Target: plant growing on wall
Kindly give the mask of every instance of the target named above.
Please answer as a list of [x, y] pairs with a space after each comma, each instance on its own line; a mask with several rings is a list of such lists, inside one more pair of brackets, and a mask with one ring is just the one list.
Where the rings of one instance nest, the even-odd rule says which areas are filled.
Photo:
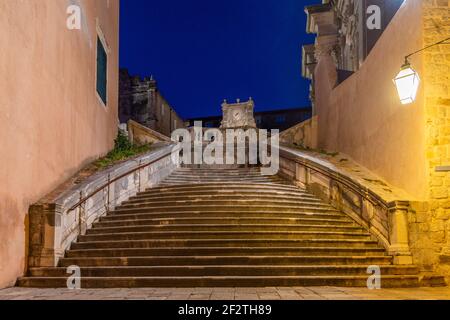
[[131, 143], [125, 133], [121, 130], [119, 130], [117, 138], [115, 140], [115, 145], [113, 150], [107, 154], [107, 156], [96, 161], [95, 164], [96, 167], [101, 168], [107, 167], [115, 164], [119, 162], [136, 156], [142, 154], [151, 150], [151, 144], [138, 145]]

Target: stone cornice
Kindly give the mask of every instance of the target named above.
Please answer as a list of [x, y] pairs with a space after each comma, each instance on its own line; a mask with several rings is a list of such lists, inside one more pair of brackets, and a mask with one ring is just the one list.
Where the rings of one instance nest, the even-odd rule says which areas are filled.
[[334, 24], [335, 16], [335, 12], [330, 4], [325, 4], [321, 5], [317, 5], [306, 7], [305, 11], [307, 15], [307, 33], [316, 33], [319, 35], [331, 33], [336, 32], [335, 23]]

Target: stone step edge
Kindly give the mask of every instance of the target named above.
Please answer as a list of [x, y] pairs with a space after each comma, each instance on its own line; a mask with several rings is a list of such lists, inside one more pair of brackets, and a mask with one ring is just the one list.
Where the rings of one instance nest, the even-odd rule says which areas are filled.
[[287, 185], [275, 184], [271, 185], [270, 183], [242, 183], [240, 184], [236, 183], [232, 183], [225, 182], [221, 183], [213, 183], [197, 184], [190, 186], [177, 186], [179, 185], [159, 187], [157, 186], [143, 191], [143, 193], [152, 191], [166, 189], [164, 190], [171, 189], [180, 189], [184, 188], [189, 189], [196, 189], [216, 187], [221, 188], [227, 190], [231, 187], [239, 189], [252, 187], [256, 188], [263, 187], [267, 189], [271, 188], [275, 188], [279, 190], [296, 190], [306, 192], [306, 191], [294, 185]]
[[67, 251], [74, 252], [83, 252], [106, 251], [118, 251], [147, 250], [162, 250], [166, 251], [175, 250], [173, 251], [180, 250], [223, 250], [225, 249], [230, 251], [234, 249], [235, 250], [254, 250], [259, 251], [271, 249], [272, 250], [299, 250], [297, 251], [308, 250], [313, 251], [315, 250], [322, 251], [326, 250], [331, 251], [376, 251], [385, 252], [385, 249], [380, 247], [371, 248], [363, 247], [352, 247], [348, 248], [342, 247], [180, 247], [148, 248], [129, 248], [125, 247], [121, 248], [117, 247], [119, 248], [101, 249], [96, 248], [92, 249], [71, 249]]
[[[137, 220], [128, 218], [135, 216], [149, 217], [154, 216], [176, 216], [167, 219], [190, 218], [209, 215], [209, 218], [213, 218], [222, 217], [221, 214], [232, 214], [238, 217], [250, 214], [254, 215], [259, 214], [273, 215], [274, 218], [278, 215], [289, 215], [301, 217], [309, 217], [317, 219], [329, 217], [341, 218], [337, 220], [348, 221], [352, 221], [348, 216], [336, 210], [332, 213], [324, 212], [286, 212], [264, 211], [265, 212], [257, 211], [250, 211], [238, 212], [227, 210], [229, 211], [192, 211], [170, 212], [154, 212], [122, 214], [117, 214], [113, 211], [108, 215], [100, 217], [102, 219], [108, 219], [115, 220], [119, 218], [123, 218], [123, 220]], [[158, 219], [165, 219], [167, 218], [155, 218]], [[287, 217], [284, 219], [292, 219]]]
[[[228, 204], [226, 205], [201, 205], [193, 206], [196, 204], [194, 203], [189, 207], [204, 208], [212, 208], [212, 209], [220, 207], [221, 208], [255, 208], [262, 207], [266, 208], [283, 209], [296, 209], [303, 210], [301, 209], [309, 210], [307, 209], [317, 210], [330, 211], [335, 212], [339, 212], [338, 210], [326, 204], [322, 204], [318, 206], [312, 205], [280, 206], [273, 205], [267, 206], [255, 204], [237, 205]], [[161, 205], [159, 206], [149, 206], [133, 208], [123, 208], [119, 207], [113, 212], [129, 212], [132, 210], [149, 210], [147, 211], [157, 210], [162, 208], [167, 209], [173, 209], [186, 208], [186, 206], [179, 205], [173, 206], [165, 206]], [[190, 210], [180, 210], [180, 212], [185, 212]], [[194, 209], [190, 211], [195, 211]]]
[[191, 242], [206, 242], [204, 241], [212, 242], [210, 241], [219, 242], [272, 242], [270, 243], [286, 241], [287, 242], [323, 242], [358, 243], [363, 243], [378, 244], [378, 242], [374, 240], [366, 239], [322, 239], [317, 239], [259, 239], [145, 239], [123, 240], [115, 240], [93, 241], [86, 241], [81, 244], [86, 245], [86, 244], [107, 243], [112, 243], [135, 242], [184, 242], [182, 243]]
[[162, 234], [171, 234], [175, 235], [188, 234], [200, 234], [207, 235], [211, 234], [215, 235], [220, 234], [224, 235], [227, 234], [240, 234], [238, 235], [247, 234], [253, 235], [256, 234], [264, 235], [275, 234], [285, 234], [308, 235], [350, 235], [348, 236], [358, 235], [371, 236], [371, 234], [367, 232], [363, 233], [343, 232], [335, 231], [337, 232], [317, 231], [167, 231], [155, 231], [153, 232], [129, 232], [107, 233], [103, 234], [101, 233], [97, 234], [83, 235], [81, 236], [94, 236], [119, 235], [133, 235], [140, 234], [138, 235], [151, 234], [157, 235]]
[[[226, 216], [224, 217], [188, 217], [166, 218], [142, 219], [135, 219], [113, 220], [96, 222], [96, 224], [122, 223], [135, 222], [139, 222], [176, 221], [197, 220], [195, 221], [214, 220], [218, 220], [222, 221], [227, 220], [255, 220], [259, 221], [270, 220], [286, 221], [297, 222], [301, 221], [308, 222], [313, 222], [311, 221], [319, 222], [323, 222], [336, 223], [343, 222], [351, 225], [360, 226], [351, 221], [352, 220], [335, 219], [299, 218], [271, 217], [236, 217]], [[340, 224], [335, 225], [340, 227]], [[184, 225], [189, 225], [187, 224], [181, 224]], [[204, 225], [203, 223], [199, 225]], [[285, 225], [284, 223], [280, 225]], [[105, 217], [101, 217], [104, 219]]]
[[[347, 269], [351, 269], [356, 270], [361, 269], [368, 270], [368, 265], [297, 265], [287, 264], [285, 265], [257, 265], [253, 266], [243, 265], [176, 265], [140, 266], [90, 266], [80, 267], [81, 270], [85, 270], [120, 269], [124, 270], [129, 269], [168, 269], [172, 268], [177, 269], [252, 269], [283, 269], [287, 268], [300, 269], [320, 269], [324, 270], [331, 269], [337, 269], [345, 271]], [[380, 265], [380, 269], [395, 269], [416, 272], [418, 273], [418, 267], [413, 265], [387, 265]], [[29, 271], [31, 273], [39, 271], [43, 272], [48, 271], [58, 271], [60, 270], [65, 272], [68, 269], [65, 267], [38, 267], [34, 268], [30, 268]]]
[[127, 201], [122, 203], [121, 207], [132, 207], [148, 205], [170, 204], [171, 206], [181, 204], [200, 204], [204, 205], [208, 203], [215, 203], [218, 207], [222, 204], [232, 203], [245, 204], [257, 204], [257, 205], [266, 203], [279, 204], [305, 205], [309, 206], [311, 205], [323, 207], [330, 207], [330, 205], [323, 202], [317, 199], [313, 199], [309, 200], [305, 199], [299, 200], [292, 199], [288, 200], [280, 199], [272, 199], [274, 200], [266, 199], [197, 199], [175, 200], [167, 200], [161, 199], [161, 201], [148, 200], [142, 199], [138, 199], [131, 201]]
[[149, 225], [125, 226], [103, 227], [97, 227], [94, 223], [94, 226], [90, 230], [118, 230], [128, 229], [147, 228], [159, 228], [163, 229], [168, 228], [186, 228], [190, 227], [195, 228], [236, 228], [240, 227], [245, 228], [270, 228], [268, 227], [277, 228], [320, 228], [318, 229], [339, 228], [352, 229], [355, 231], [366, 231], [365, 229], [359, 226], [355, 225], [342, 226], [340, 225], [312, 225], [290, 224], [159, 224]]

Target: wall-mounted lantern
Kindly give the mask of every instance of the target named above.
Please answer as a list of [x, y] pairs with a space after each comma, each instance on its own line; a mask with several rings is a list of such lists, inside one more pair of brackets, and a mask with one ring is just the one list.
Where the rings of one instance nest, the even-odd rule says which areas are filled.
[[401, 68], [401, 70], [398, 74], [393, 80], [396, 86], [399, 97], [402, 104], [409, 104], [415, 101], [418, 90], [420, 83], [420, 79], [419, 75], [411, 66], [409, 59], [412, 56], [430, 48], [438, 45], [445, 44], [450, 44], [447, 42], [450, 38], [446, 38], [448, 39], [443, 40], [410, 54], [405, 57], [405, 62]]
[[395, 85], [396, 85], [399, 97], [402, 104], [410, 104], [415, 100], [420, 83], [420, 78], [417, 72], [413, 69], [412, 69], [410, 64], [407, 60], [406, 63], [402, 66], [401, 70], [395, 78], [394, 81]]

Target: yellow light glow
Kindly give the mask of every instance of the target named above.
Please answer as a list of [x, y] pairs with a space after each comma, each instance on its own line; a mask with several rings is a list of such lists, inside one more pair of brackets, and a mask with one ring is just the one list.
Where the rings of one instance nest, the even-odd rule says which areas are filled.
[[399, 97], [402, 104], [409, 104], [415, 101], [418, 90], [420, 83], [420, 78], [417, 72], [411, 68], [409, 64], [406, 64], [395, 78], [394, 81], [395, 85], [396, 85]]

